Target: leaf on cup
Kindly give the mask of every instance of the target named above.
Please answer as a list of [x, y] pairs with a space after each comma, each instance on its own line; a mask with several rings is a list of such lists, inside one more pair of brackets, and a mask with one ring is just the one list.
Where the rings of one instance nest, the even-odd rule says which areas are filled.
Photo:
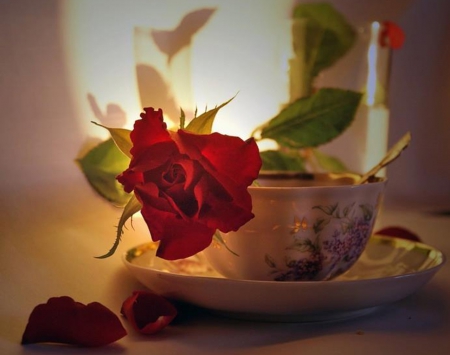
[[270, 255], [266, 254], [265, 257], [265, 263], [271, 268], [276, 268], [276, 264], [274, 260]]
[[372, 205], [368, 204], [363, 204], [359, 206], [361, 209], [362, 210], [364, 219], [368, 221], [369, 220], [371, 220], [374, 212], [374, 209]]
[[333, 204], [324, 206], [322, 205], [315, 206], [311, 207], [314, 209], [318, 209], [322, 210], [325, 214], [332, 216], [333, 214], [336, 210], [338, 206], [338, 203]]
[[330, 223], [330, 219], [328, 218], [326, 219], [322, 218], [318, 218], [314, 224], [313, 227], [314, 233], [317, 234], [325, 228], [325, 226], [329, 224]]

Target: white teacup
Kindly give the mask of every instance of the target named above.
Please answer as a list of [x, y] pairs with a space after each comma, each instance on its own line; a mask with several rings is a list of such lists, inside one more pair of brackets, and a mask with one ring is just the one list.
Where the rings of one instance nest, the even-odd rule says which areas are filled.
[[366, 184], [354, 185], [359, 176], [351, 174], [324, 174], [262, 173], [258, 180], [261, 186], [248, 188], [252, 197], [254, 218], [236, 232], [220, 233], [227, 247], [215, 240], [203, 253], [213, 267], [225, 277], [237, 279], [276, 281], [298, 281], [329, 280], [348, 270], [356, 261], [362, 253], [371, 235], [387, 182], [385, 178], [376, 178]]

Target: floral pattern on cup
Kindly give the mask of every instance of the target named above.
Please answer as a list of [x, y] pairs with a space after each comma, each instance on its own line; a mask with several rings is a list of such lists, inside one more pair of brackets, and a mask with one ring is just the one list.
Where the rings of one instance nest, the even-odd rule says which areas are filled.
[[[294, 217], [294, 224], [291, 231], [293, 238], [292, 244], [286, 248], [287, 252], [285, 258], [284, 265], [278, 265], [274, 259], [269, 254], [265, 254], [265, 262], [270, 268], [269, 274], [273, 275], [273, 281], [310, 281], [318, 279], [319, 273], [328, 272], [326, 277], [320, 279], [330, 279], [340, 274], [356, 262], [365, 247], [370, 235], [374, 221], [374, 206], [367, 204], [357, 206], [353, 203], [342, 208], [336, 203], [328, 206], [316, 206], [312, 208], [322, 210], [323, 216], [317, 217], [310, 228], [307, 222]], [[315, 236], [314, 240], [302, 237], [302, 229], [312, 228]], [[323, 240], [321, 234], [328, 228], [335, 228], [329, 239]], [[299, 257], [293, 257], [292, 251], [300, 252]], [[327, 260], [326, 271], [324, 264]]]

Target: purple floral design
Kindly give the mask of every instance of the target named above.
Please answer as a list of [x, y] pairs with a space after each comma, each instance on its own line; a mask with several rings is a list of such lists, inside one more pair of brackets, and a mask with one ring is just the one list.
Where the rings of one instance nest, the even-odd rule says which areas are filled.
[[[331, 271], [327, 278], [331, 278], [356, 262], [366, 245], [373, 223], [374, 208], [370, 205], [360, 205], [356, 208], [354, 203], [346, 206], [341, 210], [338, 203], [326, 206], [314, 206], [313, 209], [317, 209], [323, 212], [324, 216], [317, 217], [312, 227], [315, 237], [314, 241], [308, 238], [303, 238], [297, 234], [299, 229], [295, 230], [293, 234], [294, 242], [288, 249], [302, 252], [301, 257], [297, 259], [287, 256], [283, 266], [279, 267], [270, 255], [265, 255], [265, 262], [271, 269], [275, 281], [308, 281], [315, 280], [324, 269], [324, 262], [328, 262], [327, 269]], [[321, 242], [321, 234], [327, 228], [336, 228], [332, 233], [332, 238]], [[339, 222], [336, 224], [329, 224], [334, 220]]]
[[324, 256], [320, 251], [316, 250], [311, 252], [309, 258], [307, 258], [296, 260], [290, 260], [286, 262], [286, 269], [279, 271], [276, 275], [274, 279], [276, 281], [310, 281], [315, 279], [317, 275], [322, 269], [323, 260]]
[[[366, 245], [367, 239], [368, 241], [367, 235], [370, 231], [371, 227], [371, 221], [363, 218], [360, 218], [348, 228], [345, 232], [341, 230], [335, 230], [332, 239], [324, 241], [322, 244], [322, 249], [331, 255], [332, 265], [331, 269], [334, 269], [335, 266], [339, 264], [343, 264], [343, 266], [354, 264], [361, 254]], [[340, 272], [339, 268], [333, 273], [338, 273]]]

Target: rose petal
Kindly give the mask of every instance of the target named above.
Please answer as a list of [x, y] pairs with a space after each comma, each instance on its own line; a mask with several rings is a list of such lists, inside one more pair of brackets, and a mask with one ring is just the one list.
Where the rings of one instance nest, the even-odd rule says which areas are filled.
[[200, 206], [214, 206], [208, 209], [203, 208], [199, 210], [198, 220], [211, 228], [220, 230], [225, 233], [238, 230], [243, 225], [255, 216], [252, 212], [252, 202], [251, 197], [247, 190], [247, 186], [237, 187], [233, 190], [234, 194], [227, 193], [234, 198], [230, 201], [226, 196], [221, 196], [220, 191], [225, 189], [218, 182], [212, 181], [212, 177], [205, 174], [200, 180], [195, 188], [195, 195]]
[[116, 177], [117, 180], [124, 186], [124, 190], [128, 193], [131, 193], [137, 184], [141, 184], [143, 182], [144, 178], [144, 177], [142, 172], [137, 172], [131, 169], [127, 169]]
[[421, 242], [421, 240], [418, 235], [402, 227], [392, 226], [390, 227], [386, 227], [379, 230], [374, 234], [377, 234], [387, 236], [400, 238], [409, 240], [414, 241]]
[[134, 127], [130, 135], [133, 145], [130, 153], [135, 157], [140, 154], [141, 151], [158, 143], [171, 141], [170, 135], [167, 130], [167, 126], [163, 119], [163, 113], [161, 109], [156, 111], [154, 108], [144, 108], [145, 113], [140, 114], [141, 119], [135, 121]]
[[254, 139], [244, 141], [238, 137], [224, 135], [217, 133], [213, 133], [209, 135], [198, 135], [180, 130], [177, 133], [172, 135], [179, 147], [181, 152], [188, 155], [193, 159], [200, 161], [206, 170], [215, 177], [221, 176], [226, 177], [238, 185], [242, 185], [249, 186], [258, 176], [262, 164], [258, 148]]
[[138, 185], [144, 183], [144, 172], [148, 170], [154, 169], [164, 164], [177, 149], [175, 144], [172, 142], [161, 142], [152, 146], [152, 149], [142, 149], [139, 155], [132, 158], [129, 168], [117, 176], [116, 179], [124, 186], [124, 190], [129, 193]]
[[146, 291], [136, 291], [123, 302], [121, 312], [125, 318], [129, 320], [133, 328], [139, 332], [145, 334], [153, 334], [163, 329], [174, 319], [177, 314], [176, 308], [166, 299], [156, 294]]
[[[201, 209], [198, 216], [199, 220], [211, 227], [220, 230], [225, 233], [236, 230], [253, 218], [251, 197], [246, 188], [258, 177], [261, 166], [261, 160], [258, 148], [254, 140], [244, 141], [240, 138], [214, 133], [210, 135], [197, 135], [179, 130], [177, 134], [172, 135], [179, 146], [181, 152], [187, 155], [192, 159], [199, 161], [208, 174], [204, 175], [195, 188], [195, 194], [200, 207], [205, 206], [213, 207], [207, 210]], [[231, 199], [224, 199], [217, 195], [222, 189]]]
[[203, 250], [210, 245], [216, 228], [211, 228], [199, 222], [189, 219], [181, 219], [174, 211], [169, 209], [167, 205], [162, 205], [163, 200], [158, 198], [158, 189], [150, 184], [144, 186], [146, 187], [138, 186], [134, 192], [142, 205], [141, 213], [149, 229], [152, 239], [160, 242], [157, 252], [157, 256], [168, 260], [172, 260], [186, 258], [195, 254]]
[[401, 48], [405, 40], [405, 35], [403, 31], [399, 26], [394, 23], [390, 21], [383, 22], [379, 40], [382, 47], [386, 47], [387, 46], [393, 49], [397, 49]]
[[22, 344], [26, 344], [47, 342], [60, 343], [93, 347], [106, 345], [118, 340], [127, 334], [118, 317], [106, 307], [99, 303], [95, 302], [85, 305], [75, 301], [71, 298], [66, 296], [49, 298], [46, 304], [41, 304], [35, 307], [30, 315], [29, 320], [22, 338]]

